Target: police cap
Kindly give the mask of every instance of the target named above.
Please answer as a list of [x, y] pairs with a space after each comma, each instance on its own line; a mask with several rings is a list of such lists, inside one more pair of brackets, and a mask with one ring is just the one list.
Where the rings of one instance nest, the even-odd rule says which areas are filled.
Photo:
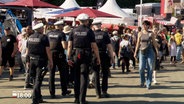
[[40, 23], [36, 24], [34, 27], [33, 25], [33, 30], [36, 30], [41, 28], [45, 25], [43, 23]]
[[62, 20], [58, 20], [60, 21], [55, 22], [54, 25], [63, 25], [64, 23], [64, 21]]
[[92, 25], [101, 25], [102, 24], [101, 21], [94, 21], [93, 20]]
[[82, 13], [77, 16], [77, 20], [88, 20], [89, 19], [89, 15], [85, 14], [86, 13]]
[[117, 35], [118, 33], [118, 31], [113, 31], [112, 33], [113, 35]]

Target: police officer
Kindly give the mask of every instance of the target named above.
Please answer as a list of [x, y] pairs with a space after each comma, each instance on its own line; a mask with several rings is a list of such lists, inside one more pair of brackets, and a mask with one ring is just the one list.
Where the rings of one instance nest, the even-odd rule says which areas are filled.
[[[114, 63], [113, 50], [111, 43], [110, 37], [109, 36], [107, 32], [101, 31], [101, 22], [99, 21], [95, 21], [91, 24], [93, 24], [93, 27], [96, 41], [99, 51], [99, 53], [101, 61], [102, 76], [102, 97], [110, 97], [109, 96], [108, 92], [107, 94], [108, 84], [108, 73], [109, 67], [111, 66], [110, 59], [111, 56], [111, 62]], [[96, 58], [94, 56], [93, 60], [94, 59], [92, 63], [95, 63], [93, 64], [92, 64], [93, 66], [94, 78], [97, 97], [98, 98], [100, 98], [101, 97], [100, 80], [99, 74], [100, 70], [100, 65], [97, 65], [95, 64]], [[108, 55], [107, 50], [109, 51], [110, 57]]]
[[[79, 20], [80, 24], [79, 26], [73, 29], [69, 36], [68, 49], [68, 56], [69, 60], [68, 61], [69, 65], [73, 65], [75, 69], [75, 76], [74, 80], [75, 80], [74, 84], [75, 98], [75, 103], [86, 104], [86, 95], [87, 87], [89, 72], [89, 65], [91, 61], [91, 50], [93, 50], [97, 58], [97, 62], [98, 66], [100, 63], [100, 59], [97, 45], [95, 41], [95, 36], [93, 32], [89, 27], [89, 16], [86, 14], [82, 13], [77, 16], [77, 20]], [[72, 44], [75, 51], [74, 59], [73, 61], [75, 62], [72, 62], [70, 58], [71, 58]]]
[[71, 91], [69, 90], [67, 90], [68, 74], [69, 76], [68, 66], [65, 53], [64, 54], [65, 49], [67, 49], [66, 37], [64, 33], [62, 31], [64, 22], [62, 21], [64, 20], [61, 20], [54, 23], [55, 27], [55, 29], [51, 31], [47, 34], [49, 39], [51, 52], [52, 52], [53, 62], [53, 69], [50, 70], [49, 87], [50, 92], [51, 96], [51, 98], [55, 98], [55, 75], [56, 65], [58, 68], [60, 77], [60, 81], [62, 90], [62, 95], [64, 96], [71, 93]]
[[27, 60], [30, 64], [29, 63], [30, 67], [31, 75], [30, 75], [34, 80], [34, 85], [32, 99], [32, 104], [38, 104], [42, 102], [43, 102], [41, 92], [41, 86], [43, 78], [47, 69], [46, 67], [49, 59], [49, 68], [52, 68], [53, 66], [52, 57], [50, 49], [48, 37], [45, 35], [43, 35], [43, 23], [39, 23], [33, 27], [33, 29], [35, 32], [35, 33], [31, 35], [28, 39], [27, 46]]

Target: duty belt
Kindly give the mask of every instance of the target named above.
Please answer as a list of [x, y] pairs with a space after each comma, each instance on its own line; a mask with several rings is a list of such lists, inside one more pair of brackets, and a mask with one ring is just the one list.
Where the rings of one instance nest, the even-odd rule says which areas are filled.
[[92, 49], [88, 48], [72, 48], [75, 50], [83, 50], [90, 51]]
[[33, 60], [43, 60], [45, 59], [37, 56], [30, 56], [30, 59]]

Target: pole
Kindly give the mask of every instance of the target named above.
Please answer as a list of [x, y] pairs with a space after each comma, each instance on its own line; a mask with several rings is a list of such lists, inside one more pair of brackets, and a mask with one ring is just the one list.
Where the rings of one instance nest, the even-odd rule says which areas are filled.
[[139, 24], [142, 28], [142, 0], [140, 0], [140, 17], [139, 15], [140, 20], [140, 24]]

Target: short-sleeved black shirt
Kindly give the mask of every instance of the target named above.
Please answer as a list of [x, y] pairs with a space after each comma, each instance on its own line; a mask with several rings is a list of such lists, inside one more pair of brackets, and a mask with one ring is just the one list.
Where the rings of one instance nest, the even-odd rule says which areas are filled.
[[74, 29], [73, 30], [69, 35], [69, 41], [73, 41], [73, 47], [76, 48], [91, 48], [91, 44], [92, 42], [96, 42], [95, 40], [95, 36], [93, 31], [89, 28], [87, 26], [81, 25], [79, 26]]
[[61, 43], [62, 41], [66, 41], [66, 35], [62, 32], [59, 30], [52, 30], [54, 31], [50, 31], [47, 35], [49, 39], [50, 45], [50, 47], [51, 51], [55, 51], [64, 52], [64, 49]]
[[36, 33], [33, 34], [28, 38], [27, 47], [29, 51], [28, 50], [28, 55], [34, 57], [34, 56], [36, 57], [47, 58], [46, 47], [49, 47], [50, 46], [49, 43], [48, 37], [46, 35], [40, 34], [36, 32]]
[[2, 52], [9, 55], [10, 53], [11, 55], [14, 49], [14, 43], [18, 42], [16, 41], [16, 37], [15, 36], [10, 34], [10, 35], [3, 36], [1, 40], [2, 44]]
[[108, 33], [100, 30], [95, 30], [97, 31], [94, 31], [96, 42], [99, 49], [99, 51], [106, 51], [107, 49], [106, 45], [111, 43], [110, 37], [109, 37]]

